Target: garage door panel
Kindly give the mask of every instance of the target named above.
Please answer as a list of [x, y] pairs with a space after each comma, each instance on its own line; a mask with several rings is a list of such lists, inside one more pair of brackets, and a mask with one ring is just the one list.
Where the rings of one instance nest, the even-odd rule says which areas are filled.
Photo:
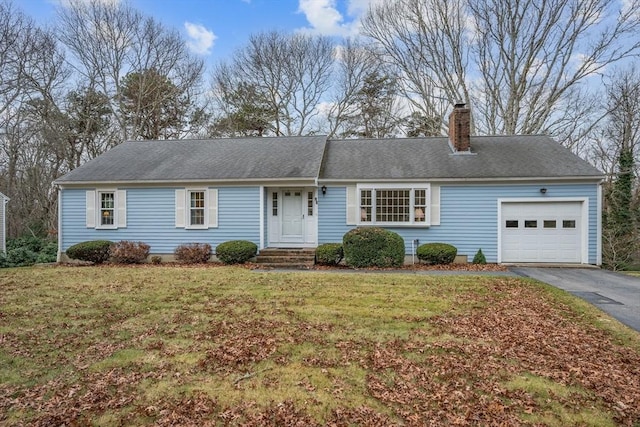
[[502, 208], [501, 240], [502, 262], [516, 262], [579, 263], [581, 259], [582, 247], [581, 228], [580, 224], [582, 207], [581, 202], [502, 202]]

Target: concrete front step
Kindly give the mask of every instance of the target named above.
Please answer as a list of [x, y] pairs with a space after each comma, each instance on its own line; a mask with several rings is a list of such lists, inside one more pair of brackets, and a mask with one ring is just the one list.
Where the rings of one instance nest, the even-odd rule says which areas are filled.
[[280, 269], [303, 270], [310, 270], [314, 265], [313, 261], [310, 263], [258, 263], [260, 268]]
[[301, 262], [309, 262], [313, 263], [316, 257], [312, 256], [300, 256], [296, 255], [296, 256], [290, 255], [276, 256], [271, 254], [267, 256], [260, 255], [256, 257], [257, 263], [283, 263], [288, 262], [292, 263]]
[[269, 248], [260, 250], [260, 255], [270, 256], [291, 255], [310, 256], [308, 255], [315, 256], [315, 249], [310, 248], [298, 249], [292, 249]]
[[268, 248], [260, 251], [259, 255], [256, 258], [256, 262], [262, 266], [273, 268], [302, 268], [307, 269], [314, 265], [315, 257], [315, 248], [302, 248], [298, 249], [292, 248]]

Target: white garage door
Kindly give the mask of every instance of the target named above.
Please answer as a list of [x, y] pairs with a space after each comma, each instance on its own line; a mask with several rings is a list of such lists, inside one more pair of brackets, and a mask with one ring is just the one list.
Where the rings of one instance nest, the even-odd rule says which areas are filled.
[[501, 206], [501, 262], [574, 263], [580, 263], [583, 243], [581, 236], [582, 207], [581, 202], [504, 202]]

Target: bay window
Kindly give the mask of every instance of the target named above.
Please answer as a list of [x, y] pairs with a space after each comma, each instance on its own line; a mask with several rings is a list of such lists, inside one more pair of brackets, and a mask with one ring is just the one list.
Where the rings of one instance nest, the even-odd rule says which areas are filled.
[[396, 225], [429, 225], [429, 212], [427, 204], [429, 185], [387, 185], [358, 186], [359, 205], [360, 213], [359, 223], [363, 225], [379, 225], [383, 226]]

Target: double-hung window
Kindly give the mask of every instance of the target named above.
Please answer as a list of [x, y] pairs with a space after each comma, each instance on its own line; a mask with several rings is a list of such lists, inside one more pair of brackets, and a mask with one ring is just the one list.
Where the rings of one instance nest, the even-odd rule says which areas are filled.
[[109, 227], [115, 225], [115, 192], [111, 191], [106, 191], [102, 192], [99, 192], [99, 203], [100, 205], [99, 210], [100, 226]]
[[175, 190], [175, 225], [177, 228], [194, 229], [205, 229], [217, 227], [218, 219], [218, 190], [213, 188], [185, 188]]
[[363, 225], [399, 226], [408, 225], [429, 225], [429, 211], [427, 203], [429, 190], [429, 185], [382, 185], [358, 186], [358, 191], [360, 215], [359, 223]]
[[112, 229], [123, 228], [127, 226], [127, 194], [126, 190], [112, 189], [99, 189], [95, 190], [86, 190], [86, 202], [85, 206], [86, 214], [86, 227], [98, 229]]
[[188, 215], [190, 227], [203, 227], [205, 224], [205, 190], [188, 190], [189, 204], [189, 215]]

